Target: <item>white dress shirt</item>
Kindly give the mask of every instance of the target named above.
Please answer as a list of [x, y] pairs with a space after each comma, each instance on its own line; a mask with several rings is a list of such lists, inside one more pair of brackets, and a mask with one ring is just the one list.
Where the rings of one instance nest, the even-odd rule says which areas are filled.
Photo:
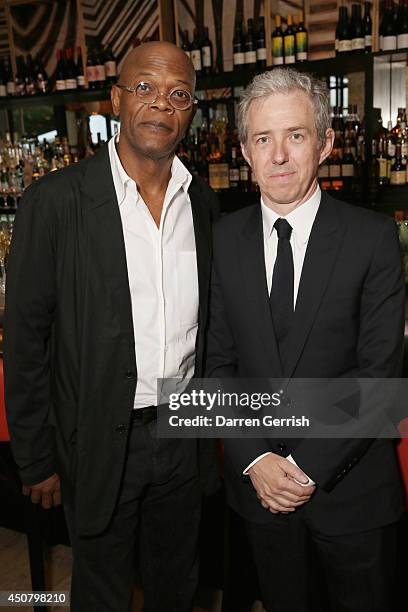
[[178, 378], [177, 391], [183, 390], [194, 373], [195, 361], [195, 346], [198, 323], [198, 308], [199, 302], [195, 238], [191, 205], [188, 192], [192, 176], [176, 156], [172, 162], [171, 176], [165, 196], [159, 228], [156, 224], [146, 204], [139, 193], [135, 181], [127, 175], [118, 156], [114, 136], [108, 144], [113, 180], [122, 221], [132, 308], [137, 370], [137, 382], [134, 409], [157, 404], [157, 378]]
[[[308, 242], [313, 224], [321, 201], [321, 191], [319, 185], [313, 195], [305, 202], [284, 217], [292, 227], [292, 231], [290, 241], [293, 255], [294, 273], [294, 308], [295, 310], [302, 269]], [[270, 293], [272, 282], [273, 271], [277, 255], [278, 241], [277, 233], [273, 227], [275, 222], [281, 216], [268, 207], [261, 197], [261, 206], [263, 225], [264, 248], [265, 264], [267, 277], [268, 293]], [[270, 452], [261, 455], [248, 465], [244, 472], [245, 475], [251, 467]], [[287, 459], [295, 465], [298, 465], [290, 454]], [[305, 486], [315, 483], [309, 477], [309, 481]]]

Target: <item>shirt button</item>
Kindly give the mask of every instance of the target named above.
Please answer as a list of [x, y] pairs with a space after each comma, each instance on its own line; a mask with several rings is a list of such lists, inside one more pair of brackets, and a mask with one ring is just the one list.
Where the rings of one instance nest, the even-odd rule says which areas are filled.
[[125, 433], [127, 428], [126, 425], [122, 424], [120, 424], [115, 427], [116, 432], [120, 434], [124, 434]]
[[131, 379], [135, 376], [133, 371], [129, 370], [127, 372], [126, 370], [125, 376], [127, 379]]

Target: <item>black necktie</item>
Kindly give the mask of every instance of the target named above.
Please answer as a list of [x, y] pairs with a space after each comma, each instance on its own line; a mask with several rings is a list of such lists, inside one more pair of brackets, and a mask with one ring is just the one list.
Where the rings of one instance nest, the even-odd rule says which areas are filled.
[[270, 295], [270, 304], [273, 323], [277, 341], [280, 346], [287, 336], [292, 326], [294, 311], [294, 272], [293, 257], [290, 239], [292, 228], [290, 224], [283, 218], [278, 218], [274, 224], [278, 237], [278, 242], [277, 255], [273, 271], [272, 283]]

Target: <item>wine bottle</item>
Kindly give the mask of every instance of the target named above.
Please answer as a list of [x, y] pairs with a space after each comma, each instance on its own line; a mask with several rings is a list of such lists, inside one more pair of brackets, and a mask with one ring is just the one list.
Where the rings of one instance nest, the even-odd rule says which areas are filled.
[[351, 35], [348, 17], [347, 6], [340, 6], [339, 9], [338, 39], [338, 54], [351, 53]]
[[247, 26], [247, 33], [245, 39], [245, 55], [244, 53], [245, 66], [248, 68], [255, 68], [256, 64], [256, 47], [255, 43], [254, 30], [253, 19], [248, 19]]
[[97, 86], [97, 78], [94, 61], [94, 57], [93, 48], [89, 48], [88, 51], [86, 66], [86, 79], [88, 83], [88, 87], [91, 89], [95, 89]]
[[408, 0], [400, 0], [398, 19], [397, 40], [397, 48], [399, 49], [408, 48]]
[[395, 158], [393, 164], [391, 165], [390, 180], [390, 185], [401, 185], [405, 184], [406, 180], [406, 169], [402, 161], [401, 150], [401, 146], [399, 142], [395, 147]]
[[244, 39], [242, 25], [242, 21], [237, 21], [235, 25], [235, 29], [233, 43], [233, 60], [234, 68], [242, 68], [245, 63], [245, 57], [244, 50], [245, 52], [244, 43]]
[[99, 88], [105, 87], [106, 83], [106, 76], [105, 67], [102, 55], [102, 50], [99, 44], [97, 44], [95, 52], [95, 61], [94, 65], [95, 69], [95, 74], [97, 86]]
[[65, 90], [73, 90], [77, 88], [76, 69], [75, 64], [73, 60], [72, 48], [67, 48], [65, 54]]
[[77, 49], [77, 53], [76, 74], [77, 88], [82, 90], [85, 86], [85, 78], [84, 71], [82, 54], [82, 50], [80, 46], [78, 46]]
[[6, 56], [5, 63], [6, 84], [7, 90], [7, 95], [10, 96], [14, 96], [16, 93], [15, 81], [14, 81], [11, 67], [10, 58]]
[[25, 87], [26, 95], [34, 95], [36, 92], [36, 77], [35, 73], [31, 54], [27, 54], [27, 58], [25, 76]]
[[381, 50], [386, 51], [391, 51], [396, 49], [397, 45], [396, 26], [394, 22], [393, 5], [393, 0], [386, 0], [383, 18], [381, 24], [380, 28], [381, 42]]
[[182, 32], [182, 41], [181, 48], [190, 59], [191, 59], [191, 48], [189, 40], [189, 35], [188, 30], [184, 30], [184, 32]]
[[296, 59], [295, 44], [295, 31], [293, 27], [292, 15], [288, 13], [287, 20], [287, 25], [286, 29], [284, 33], [284, 60], [285, 64], [291, 64], [295, 63]]
[[370, 2], [365, 2], [365, 8], [363, 22], [363, 26], [365, 45], [365, 52], [370, 53], [372, 49], [372, 22], [370, 12]]
[[36, 68], [36, 77], [37, 91], [40, 93], [47, 93], [49, 90], [49, 81], [47, 73], [45, 69], [41, 58], [38, 58]]
[[299, 62], [307, 61], [308, 57], [308, 33], [306, 28], [304, 24], [304, 20], [303, 11], [299, 11], [298, 18], [298, 23], [295, 36], [296, 57], [296, 61]]
[[194, 29], [194, 36], [191, 47], [191, 58], [194, 68], [196, 72], [197, 76], [201, 76], [202, 68], [201, 46], [200, 43], [197, 29]]
[[273, 65], [282, 65], [284, 62], [284, 54], [283, 37], [283, 33], [281, 27], [281, 19], [280, 15], [275, 15], [275, 29], [272, 34], [272, 61]]
[[117, 80], [117, 70], [116, 59], [113, 53], [112, 46], [108, 45], [105, 50], [104, 57], [104, 64], [106, 80], [106, 84], [111, 85], [115, 84]]
[[266, 68], [267, 64], [267, 56], [265, 31], [265, 27], [264, 16], [259, 17], [257, 36], [256, 63], [258, 69]]
[[62, 91], [66, 89], [66, 79], [65, 66], [63, 61], [62, 50], [57, 50], [57, 54], [56, 79], [56, 86], [55, 84], [56, 91]]
[[202, 63], [202, 67], [203, 73], [207, 75], [212, 73], [213, 67], [213, 46], [211, 41], [209, 35], [208, 27], [204, 27], [204, 39], [202, 43], [201, 51]]
[[363, 53], [365, 48], [365, 41], [363, 25], [361, 15], [361, 8], [360, 4], [352, 4], [351, 31], [351, 48], [353, 53]]
[[229, 177], [230, 189], [237, 192], [239, 188], [240, 176], [239, 166], [237, 160], [237, 151], [236, 146], [233, 145], [231, 148], [231, 157], [229, 167]]

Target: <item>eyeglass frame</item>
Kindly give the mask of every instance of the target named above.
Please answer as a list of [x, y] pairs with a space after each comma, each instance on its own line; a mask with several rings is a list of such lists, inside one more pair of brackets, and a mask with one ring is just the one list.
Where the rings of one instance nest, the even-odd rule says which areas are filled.
[[[136, 93], [137, 89], [141, 84], [146, 83], [151, 84], [147, 81], [140, 81], [135, 87], [131, 87], [121, 84], [115, 83], [115, 86], [126, 91], [135, 95], [136, 99], [138, 99], [141, 103], [150, 105], [155, 103], [160, 95], [163, 95], [174, 111], [175, 110], [184, 112], [190, 109], [194, 106], [198, 104], [198, 99], [186, 90], [175, 87], [167, 94], [162, 93], [157, 86], [152, 83], [157, 90], [157, 95], [153, 101], [148, 102], [141, 99]], [[178, 108], [174, 107], [170, 100], [170, 97], [173, 92], [178, 90], [190, 95], [190, 104], [187, 108], [183, 109]]]

